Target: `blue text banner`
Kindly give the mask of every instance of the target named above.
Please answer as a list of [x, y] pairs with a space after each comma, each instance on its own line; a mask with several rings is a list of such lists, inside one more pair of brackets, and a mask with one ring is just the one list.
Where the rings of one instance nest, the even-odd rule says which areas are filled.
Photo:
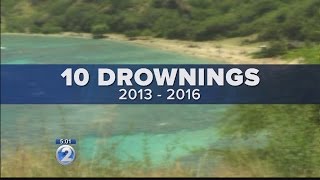
[[224, 65], [219, 65], [1, 65], [1, 104], [320, 104], [320, 65]]

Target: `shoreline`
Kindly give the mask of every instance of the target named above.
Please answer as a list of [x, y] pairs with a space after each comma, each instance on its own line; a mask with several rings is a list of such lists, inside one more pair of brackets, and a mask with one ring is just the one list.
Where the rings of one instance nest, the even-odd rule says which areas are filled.
[[[228, 64], [299, 64], [299, 60], [285, 60], [278, 58], [266, 58], [256, 59], [251, 57], [250, 54], [259, 50], [259, 46], [265, 43], [259, 43], [248, 45], [241, 45], [241, 42], [248, 38], [232, 38], [221, 40], [215, 40], [200, 42], [177, 40], [170, 40], [161, 38], [147, 37], [139, 37], [129, 38], [124, 35], [120, 34], [105, 34], [105, 38], [99, 40], [111, 40], [139, 45], [146, 47], [159, 49], [161, 50], [173, 52], [198, 58], [202, 58], [215, 61], [220, 60]], [[49, 34], [15, 33], [1, 33], [1, 35], [17, 35], [32, 36], [55, 37], [69, 37], [78, 38], [91, 39], [92, 37], [90, 33], [84, 33], [65, 32], [57, 34]]]

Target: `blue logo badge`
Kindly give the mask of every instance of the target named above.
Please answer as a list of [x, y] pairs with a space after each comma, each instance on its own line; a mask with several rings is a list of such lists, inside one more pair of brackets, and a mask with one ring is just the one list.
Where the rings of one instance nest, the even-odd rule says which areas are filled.
[[56, 154], [56, 158], [59, 163], [63, 165], [68, 165], [72, 163], [75, 159], [76, 155], [75, 150], [69, 145], [62, 145], [57, 149]]

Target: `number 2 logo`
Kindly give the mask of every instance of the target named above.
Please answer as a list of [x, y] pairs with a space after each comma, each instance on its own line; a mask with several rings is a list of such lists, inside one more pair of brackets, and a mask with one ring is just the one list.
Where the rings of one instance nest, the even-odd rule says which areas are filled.
[[75, 159], [75, 150], [69, 145], [63, 145], [59, 147], [56, 152], [56, 158], [59, 163], [63, 165], [68, 165], [72, 163]]

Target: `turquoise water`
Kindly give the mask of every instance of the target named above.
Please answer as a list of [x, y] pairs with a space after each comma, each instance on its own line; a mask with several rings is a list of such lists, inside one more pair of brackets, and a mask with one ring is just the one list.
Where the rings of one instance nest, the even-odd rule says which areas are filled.
[[211, 60], [201, 59], [196, 59], [192, 57], [186, 56], [164, 51], [116, 41], [95, 40], [78, 38], [41, 37], [37, 36], [25, 36], [1, 35], [1, 46], [6, 47], [6, 49], [1, 51], [1, 63], [6, 64], [66, 64], [70, 63], [89, 64], [115, 64], [119, 63], [124, 64], [168, 64], [172, 63], [181, 64], [215, 63]]
[[[221, 105], [1, 105], [1, 156], [3, 157], [11, 153], [17, 146], [32, 150], [37, 153], [42, 153], [39, 146], [52, 147], [52, 154], [54, 158], [54, 149], [58, 147], [54, 144], [56, 137], [71, 138], [77, 138], [78, 144], [74, 147], [81, 155], [78, 160], [91, 160], [101, 151], [111, 150], [120, 160], [142, 160], [146, 151], [150, 155], [152, 163], [156, 165], [165, 164], [192, 155], [190, 151], [202, 148], [206, 148], [215, 144], [219, 139], [216, 123], [222, 119], [229, 106]], [[1, 35], [1, 43], [6, 49], [1, 51], [1, 64], [53, 64], [74, 63], [79, 64], [83, 63], [90, 64], [120, 64], [124, 63], [143, 64], [166, 64], [173, 63], [177, 64], [210, 63], [221, 63], [218, 61], [214, 62], [210, 60], [196, 58], [116, 41], [96, 40], [72, 38]], [[168, 149], [170, 149], [170, 154], [168, 157]]]

